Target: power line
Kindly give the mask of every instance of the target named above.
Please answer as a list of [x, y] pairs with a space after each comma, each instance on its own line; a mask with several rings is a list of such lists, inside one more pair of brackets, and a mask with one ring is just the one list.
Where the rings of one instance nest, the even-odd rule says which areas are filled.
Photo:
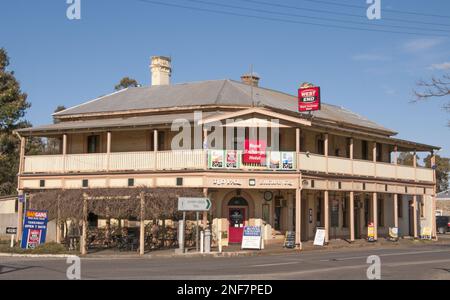
[[245, 7], [233, 5], [218, 3], [208, 1], [198, 0], [184, 0], [186, 1], [203, 4], [214, 6], [230, 8], [243, 10], [247, 11], [263, 13], [267, 14], [293, 17], [297, 17], [316, 20], [325, 21], [338, 22], [348, 24], [353, 24], [367, 26], [371, 26], [388, 28], [409, 29], [413, 30], [430, 31], [438, 31], [443, 32], [450, 33], [450, 30], [440, 29], [436, 29], [416, 27], [408, 26], [390, 25], [380, 24], [372, 22], [363, 22], [344, 20], [333, 18], [326, 18], [320, 17], [320, 19], [313, 16], [296, 14], [271, 11], [262, 9]]
[[227, 15], [250, 18], [279, 22], [294, 24], [298, 24], [315, 26], [327, 28], [334, 28], [350, 30], [358, 31], [375, 32], [385, 33], [400, 34], [424, 36], [439, 36], [443, 37], [444, 35], [429, 33], [422, 33], [402, 31], [397, 31], [387, 30], [368, 28], [359, 28], [339, 25], [318, 23], [301, 21], [283, 19], [279, 18], [267, 17], [239, 13], [205, 8], [182, 5], [178, 4], [170, 3], [148, 0], [135, 0], [143, 3], [169, 7], [173, 7], [191, 10], [200, 11], [218, 14]]
[[[343, 12], [339, 12], [327, 10], [310, 8], [307, 8], [296, 6], [280, 4], [277, 4], [265, 1], [249, 0], [237, 0], [239, 1], [253, 3], [268, 6], [275, 7], [292, 9], [296, 10], [307, 11], [322, 13], [336, 15], [348, 16], [366, 19], [368, 18], [364, 15]], [[395, 22], [408, 23], [408, 24], [413, 23], [427, 25], [441, 26], [450, 27], [450, 24], [437, 23], [431, 22], [426, 22], [418, 20], [396, 19], [398, 18], [383, 17], [382, 19], [385, 21], [391, 21]], [[336, 2], [331, 4], [337, 4]], [[363, 8], [362, 6], [358, 8]]]
[[[390, 9], [383, 9], [384, 12], [387, 12], [401, 14], [413, 15], [431, 17], [446, 18], [450, 18], [450, 16], [441, 15], [433, 14], [420, 13], [411, 11], [406, 11]], [[356, 8], [362, 8], [367, 9], [367, 7], [366, 6], [350, 4], [333, 2], [320, 0], [300, 0], [303, 1], [315, 3], [320, 3], [330, 5], [347, 7]]]

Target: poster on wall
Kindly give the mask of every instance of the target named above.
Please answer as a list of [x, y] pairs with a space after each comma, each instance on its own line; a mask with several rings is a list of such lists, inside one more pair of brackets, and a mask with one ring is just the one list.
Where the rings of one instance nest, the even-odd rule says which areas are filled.
[[266, 141], [256, 140], [252, 140], [246, 139], [245, 142], [245, 148], [243, 157], [243, 161], [244, 163], [253, 164], [264, 164], [266, 160]]
[[210, 158], [209, 165], [210, 163], [210, 168], [223, 168], [224, 166], [224, 151], [222, 150], [210, 150]]
[[44, 211], [28, 210], [25, 215], [22, 238], [21, 243], [21, 248], [26, 249], [34, 249], [39, 245], [45, 243], [46, 236], [47, 230], [48, 216], [48, 212]]
[[259, 226], [245, 226], [243, 231], [243, 235], [241, 247], [243, 249], [261, 249], [262, 240], [261, 227]]
[[320, 87], [310, 86], [302, 86], [298, 91], [298, 108], [299, 112], [311, 111], [315, 111], [320, 110]]

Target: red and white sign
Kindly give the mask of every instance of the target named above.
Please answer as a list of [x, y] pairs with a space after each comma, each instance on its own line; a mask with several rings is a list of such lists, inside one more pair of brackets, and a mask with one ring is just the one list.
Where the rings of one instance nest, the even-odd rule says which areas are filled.
[[252, 140], [246, 139], [245, 142], [245, 149], [243, 157], [243, 162], [246, 163], [251, 163], [262, 164], [265, 162], [266, 156], [266, 142], [264, 141]]
[[300, 88], [298, 91], [299, 110], [300, 112], [307, 111], [313, 111], [320, 110], [320, 87], [307, 87], [305, 88]]

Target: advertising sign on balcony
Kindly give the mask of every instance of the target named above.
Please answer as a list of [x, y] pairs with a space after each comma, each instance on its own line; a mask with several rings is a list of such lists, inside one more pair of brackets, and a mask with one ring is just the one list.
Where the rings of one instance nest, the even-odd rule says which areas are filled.
[[209, 158], [209, 162], [210, 168], [224, 168], [224, 150], [210, 150]]
[[227, 151], [226, 152], [226, 168], [232, 168], [234, 169], [238, 168], [238, 156], [237, 151], [233, 150], [229, 150]]
[[267, 166], [271, 169], [292, 170], [294, 169], [294, 152], [280, 152], [272, 151], [274, 152], [270, 152]]
[[320, 110], [320, 87], [316, 87], [311, 85], [302, 85], [298, 91], [298, 108], [300, 112], [309, 111], [315, 111]]
[[289, 170], [294, 168], [294, 153], [292, 152], [283, 152], [281, 153], [282, 169], [286, 169]]
[[266, 158], [266, 142], [264, 141], [256, 140], [252, 140], [246, 139], [245, 142], [245, 149], [243, 157], [243, 162], [246, 163], [253, 164], [262, 164], [265, 162]]

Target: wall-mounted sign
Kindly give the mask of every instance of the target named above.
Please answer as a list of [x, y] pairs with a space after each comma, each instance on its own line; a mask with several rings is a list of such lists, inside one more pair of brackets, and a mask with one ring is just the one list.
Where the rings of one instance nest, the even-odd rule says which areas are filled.
[[21, 248], [26, 249], [32, 249], [36, 248], [40, 244], [45, 243], [47, 229], [48, 215], [48, 211], [43, 211], [27, 210], [25, 216], [22, 238], [21, 243]]
[[320, 87], [310, 86], [306, 87], [301, 87], [298, 91], [298, 108], [300, 112], [309, 111], [315, 111], [320, 110], [320, 102], [321, 104], [320, 95]]
[[243, 235], [241, 248], [244, 249], [261, 249], [261, 240], [262, 242], [261, 227], [259, 226], [245, 226], [243, 231]]
[[265, 162], [266, 158], [266, 141], [256, 140], [252, 140], [246, 139], [245, 142], [245, 149], [243, 157], [243, 162], [246, 163], [262, 164]]

